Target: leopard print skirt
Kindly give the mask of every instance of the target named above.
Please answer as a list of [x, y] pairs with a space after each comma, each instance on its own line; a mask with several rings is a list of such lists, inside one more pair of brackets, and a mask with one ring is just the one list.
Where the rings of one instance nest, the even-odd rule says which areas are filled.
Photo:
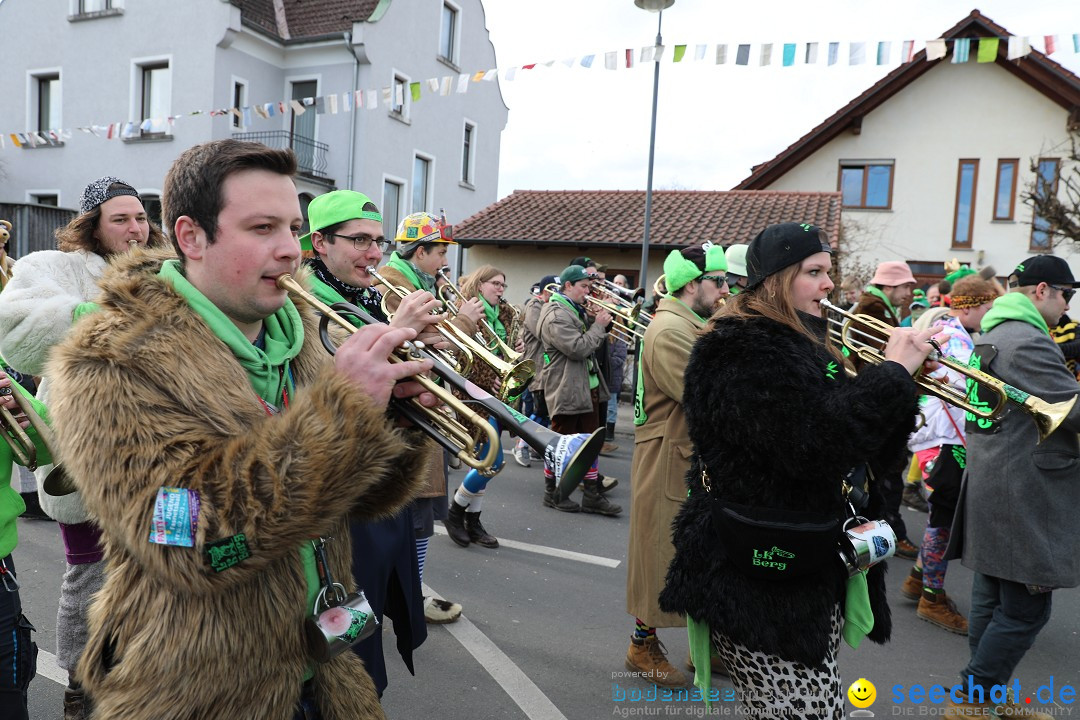
[[801, 719], [810, 720], [844, 720], [844, 703], [837, 661], [837, 654], [841, 638], [842, 619], [839, 604], [834, 610], [829, 648], [825, 658], [823, 670], [814, 670], [800, 663], [755, 651], [734, 643], [720, 632], [712, 631], [712, 642], [729, 670], [731, 680], [743, 701], [749, 717], [773, 720]]

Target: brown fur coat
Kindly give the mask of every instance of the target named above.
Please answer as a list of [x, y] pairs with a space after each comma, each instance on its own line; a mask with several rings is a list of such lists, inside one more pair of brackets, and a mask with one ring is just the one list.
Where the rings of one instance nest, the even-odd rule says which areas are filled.
[[[389, 515], [408, 501], [425, 478], [416, 466], [425, 458], [419, 434], [393, 429], [384, 412], [331, 367], [320, 344], [314, 314], [299, 300], [306, 344], [291, 365], [297, 388], [287, 411], [268, 417], [235, 357], [169, 284], [155, 275], [167, 254], [135, 251], [111, 268], [102, 281], [101, 311], [82, 319], [55, 351], [47, 371], [54, 384], [52, 412], [62, 455], [90, 513], [104, 528], [107, 580], [89, 611], [89, 640], [76, 674], [95, 702], [95, 718], [134, 720], [176, 718], [241, 718], [287, 720], [293, 717], [308, 662], [303, 633], [307, 588], [297, 548], [314, 536], [334, 536], [328, 548], [335, 579], [351, 587], [347, 512], [369, 519]], [[371, 681], [355, 654], [347, 652], [315, 668], [316, 697], [325, 720], [351, 720], [384, 717]], [[149, 543], [156, 494], [161, 486], [178, 486], [198, 491], [201, 503], [194, 549]], [[205, 542], [244, 533], [252, 556], [216, 574], [205, 560]]]

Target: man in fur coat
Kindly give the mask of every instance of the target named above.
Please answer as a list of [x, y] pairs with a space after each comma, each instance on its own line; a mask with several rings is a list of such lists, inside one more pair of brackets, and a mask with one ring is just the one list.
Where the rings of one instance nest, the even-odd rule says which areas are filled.
[[627, 653], [626, 666], [663, 686], [678, 687], [687, 685], [687, 679], [666, 657], [656, 634], [656, 627], [685, 627], [685, 619], [674, 613], [661, 612], [658, 599], [675, 550], [670, 540], [672, 523], [686, 496], [685, 478], [692, 449], [682, 405], [685, 369], [692, 349], [718, 301], [729, 294], [724, 274], [727, 267], [723, 249], [714, 245], [707, 252], [698, 246], [671, 252], [664, 264], [666, 286], [671, 295], [662, 299], [644, 337], [635, 404], [635, 445], [631, 472], [632, 496], [627, 571], [627, 612], [635, 617], [636, 626]]
[[[351, 590], [347, 516], [382, 517], [406, 504], [424, 478], [417, 465], [425, 457], [419, 432], [398, 430], [385, 412], [389, 398], [419, 394], [418, 385], [397, 382], [426, 369], [431, 363], [387, 361], [391, 351], [415, 331], [379, 325], [363, 329], [343, 343], [331, 363], [319, 342], [314, 313], [276, 287], [276, 278], [299, 269], [301, 215], [292, 178], [296, 168], [293, 152], [224, 139], [190, 148], [177, 159], [166, 178], [162, 209], [179, 259], [164, 252], [132, 252], [105, 273], [98, 311], [82, 319], [54, 353], [48, 368], [58, 399], [52, 410], [62, 457], [88, 509], [103, 529], [107, 577], [89, 612], [89, 640], [76, 673], [94, 702], [94, 718], [127, 720], [217, 717], [286, 720], [297, 717], [349, 720], [384, 717], [371, 681], [357, 657], [348, 651], [316, 666], [305, 641], [304, 622], [312, 614], [325, 570]], [[327, 537], [324, 566], [312, 541]], [[432, 405], [435, 398], [420, 392], [420, 401]]]

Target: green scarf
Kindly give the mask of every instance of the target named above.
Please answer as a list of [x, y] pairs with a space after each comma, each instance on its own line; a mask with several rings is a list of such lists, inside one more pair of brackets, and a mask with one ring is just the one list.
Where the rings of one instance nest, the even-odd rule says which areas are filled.
[[1021, 292], [1009, 292], [995, 300], [991, 309], [987, 312], [982, 321], [981, 328], [982, 332], [987, 332], [1006, 321], [1015, 320], [1025, 322], [1050, 335], [1048, 324], [1028, 296]]
[[506, 329], [499, 317], [499, 308], [490, 304], [482, 294], [479, 296], [484, 308], [485, 317], [490, 326], [494, 329], [499, 338], [505, 341], [507, 336]]
[[858, 573], [847, 581], [843, 628], [842, 633], [844, 641], [854, 649], [858, 648], [864, 636], [874, 628], [874, 618], [870, 605], [865, 571]]
[[300, 353], [304, 339], [302, 321], [293, 303], [288, 299], [284, 306], [263, 321], [265, 334], [265, 350], [256, 347], [224, 313], [186, 279], [177, 260], [166, 260], [159, 273], [184, 298], [195, 313], [199, 315], [219, 339], [224, 342], [247, 373], [253, 389], [266, 403], [280, 408], [286, 388], [292, 385], [288, 363]]
[[900, 320], [899, 313], [881, 289], [873, 285], [867, 285], [864, 291], [865, 292], [878, 298], [884, 302], [889, 312], [898, 324]]
[[427, 290], [437, 297], [434, 279], [430, 282], [425, 282], [421, 279], [421, 275], [418, 270], [412, 263], [398, 255], [396, 251], [392, 253], [386, 265], [395, 269], [402, 273], [409, 281], [413, 288]]

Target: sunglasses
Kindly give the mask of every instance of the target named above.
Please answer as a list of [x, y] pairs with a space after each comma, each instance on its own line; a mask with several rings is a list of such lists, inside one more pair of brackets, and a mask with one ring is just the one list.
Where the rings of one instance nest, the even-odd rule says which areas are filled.
[[726, 276], [716, 275], [702, 275], [700, 279], [703, 280], [711, 280], [715, 282], [718, 286], [724, 284], [727, 280]]
[[1061, 292], [1064, 299], [1066, 303], [1070, 302], [1076, 291], [1074, 288], [1069, 288], [1061, 287], [1051, 284], [1047, 283], [1048, 286], [1052, 288]]

